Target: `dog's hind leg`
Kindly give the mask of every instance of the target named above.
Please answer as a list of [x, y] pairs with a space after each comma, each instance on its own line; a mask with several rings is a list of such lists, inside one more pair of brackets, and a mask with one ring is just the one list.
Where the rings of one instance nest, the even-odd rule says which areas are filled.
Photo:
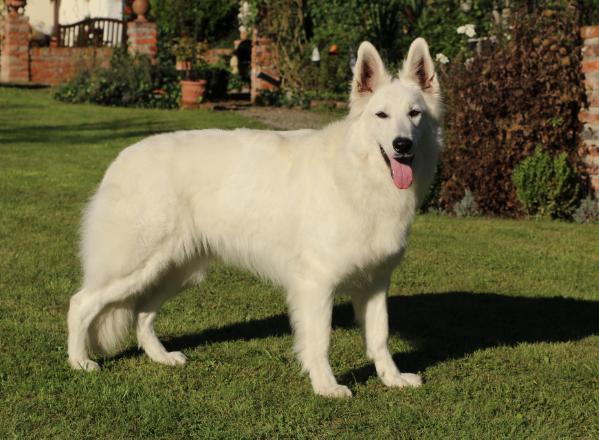
[[94, 302], [99, 293], [82, 289], [71, 298], [67, 321], [68, 325], [68, 351], [69, 363], [73, 368], [87, 371], [91, 371], [99, 369], [98, 364], [90, 359], [88, 355], [87, 342], [88, 330], [93, 320], [101, 311], [103, 306]]
[[165, 301], [179, 292], [186, 283], [193, 282], [198, 284], [203, 280], [206, 270], [203, 264], [201, 269], [196, 268], [195, 272], [190, 277], [189, 268], [181, 268], [170, 273], [159, 284], [153, 288], [149, 295], [143, 296], [137, 306], [137, 319], [136, 332], [139, 345], [152, 360], [156, 362], [168, 365], [177, 365], [184, 364], [187, 359], [183, 353], [178, 351], [168, 352], [156, 335], [154, 328], [154, 322], [160, 308]]
[[408, 386], [417, 387], [423, 383], [419, 375], [407, 373], [400, 373], [392, 357], [388, 347], [388, 325], [387, 298], [388, 280], [376, 282], [364, 291], [357, 291], [352, 293], [352, 301], [356, 318], [362, 327], [367, 356], [374, 361], [377, 374], [384, 384], [391, 387], [401, 387]]
[[165, 265], [162, 257], [158, 256], [148, 261], [142, 267], [123, 277], [112, 279], [99, 287], [85, 286], [71, 298], [67, 320], [68, 326], [68, 349], [69, 363], [73, 368], [91, 371], [99, 368], [98, 364], [89, 358], [88, 343], [100, 352], [108, 354], [114, 351], [127, 334], [133, 318], [133, 303], [132, 298], [136, 295], [143, 295], [144, 290], [151, 286]]
[[288, 299], [290, 316], [295, 338], [295, 351], [302, 365], [304, 371], [308, 373], [315, 393], [327, 397], [351, 397], [352, 393], [346, 386], [338, 384], [330, 366], [328, 356], [330, 340], [333, 303], [333, 294], [332, 289], [325, 288], [317, 283], [304, 281], [296, 284], [288, 292]]
[[137, 319], [137, 334], [138, 344], [143, 348], [145, 352], [153, 361], [167, 365], [173, 365], [184, 364], [187, 359], [185, 355], [179, 351], [168, 352], [162, 344], [155, 333], [154, 328], [154, 322], [160, 305], [156, 305], [144, 304], [142, 311], [138, 312]]
[[[131, 293], [126, 284], [118, 281], [112, 283], [105, 287], [97, 289], [84, 288], [71, 298], [67, 321], [68, 325], [68, 349], [69, 363], [73, 368], [91, 371], [99, 369], [99, 365], [88, 357], [88, 343], [93, 340], [98, 351], [108, 353], [118, 346], [121, 340], [126, 336], [133, 317], [130, 304], [126, 301]], [[95, 321], [104, 318], [109, 320], [101, 331], [95, 323]], [[122, 305], [122, 307], [111, 307], [116, 305]]]
[[154, 295], [142, 299], [137, 308], [137, 318], [136, 333], [139, 345], [152, 360], [159, 363], [170, 365], [184, 364], [187, 360], [184, 354], [178, 351], [168, 352], [155, 334], [154, 323], [157, 313], [164, 302], [170, 297], [175, 295], [179, 291], [181, 286], [161, 284], [154, 289], [161, 289]]

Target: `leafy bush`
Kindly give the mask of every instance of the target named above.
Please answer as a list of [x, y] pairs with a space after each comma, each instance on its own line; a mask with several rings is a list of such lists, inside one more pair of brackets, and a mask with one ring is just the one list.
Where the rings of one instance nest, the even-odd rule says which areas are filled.
[[[494, 1], [490, 0], [333, 0], [324, 2], [319, 0], [251, 0], [252, 6], [256, 13], [259, 32], [272, 37], [281, 58], [280, 66], [283, 80], [283, 88], [290, 89], [295, 93], [309, 90], [347, 94], [347, 85], [351, 79], [350, 64], [361, 41], [368, 40], [375, 45], [392, 70], [396, 70], [406, 54], [412, 40], [417, 36], [427, 37], [433, 53], [442, 52], [453, 58], [467, 43], [467, 39], [455, 31], [460, 25], [473, 24], [479, 33], [485, 33], [491, 26]], [[315, 46], [319, 50], [321, 59], [319, 63], [310, 63], [310, 55]], [[335, 55], [329, 55], [329, 49], [334, 44], [337, 48]]]
[[[551, 8], [541, 8], [530, 14], [525, 10], [513, 13], [511, 23], [512, 27], [508, 35], [497, 35], [497, 42], [488, 41], [470, 61], [452, 63], [446, 71], [439, 69], [448, 108], [446, 119], [446, 147], [442, 154], [440, 205], [449, 212], [461, 199], [467, 187], [476, 193], [479, 207], [483, 213], [517, 217], [522, 213], [511, 178], [514, 168], [540, 144], [553, 156], [561, 152], [565, 153], [577, 169], [581, 169], [578, 155], [580, 124], [578, 117], [579, 109], [585, 98], [579, 66], [581, 57], [577, 10], [568, 6]], [[558, 215], [565, 214], [571, 208], [568, 204], [561, 213], [559, 206], [551, 209]]]
[[[164, 58], [156, 65], [152, 65], [146, 56], [132, 56], [124, 49], [116, 48], [113, 53], [110, 63], [110, 67], [96, 67], [83, 69], [69, 82], [58, 86], [54, 95], [56, 99], [66, 102], [77, 103], [87, 102], [105, 105], [131, 107], [166, 108], [178, 108], [180, 100], [180, 84], [181, 74], [175, 70], [173, 61], [169, 58]], [[195, 79], [206, 79], [206, 98], [213, 100], [218, 100], [226, 97], [229, 71], [225, 63], [209, 64], [204, 62], [193, 65], [191, 77]]]
[[[467, 36], [458, 33], [457, 28], [463, 25], [473, 24], [476, 37], [487, 36], [492, 27], [494, 22], [492, 13], [497, 2], [493, 0], [475, 0], [471, 1], [457, 0], [428, 0], [414, 24], [414, 33], [410, 35], [424, 37], [430, 45], [431, 54], [442, 53], [452, 60], [463, 52], [467, 45]], [[512, 5], [517, 2], [512, 0]]]
[[573, 215], [573, 219], [578, 223], [599, 223], [599, 203], [595, 200], [589, 196], [582, 200], [580, 206], [576, 210]]
[[186, 35], [196, 41], [206, 41], [212, 44], [223, 39], [227, 39], [229, 35], [237, 32], [237, 16], [239, 4], [238, 0], [150, 0], [150, 17], [157, 23], [159, 32], [159, 40], [168, 43], [174, 39]]
[[549, 216], [553, 218], [567, 218], [572, 215], [579, 197], [579, 187], [576, 174], [568, 162], [566, 153], [561, 153], [553, 158], [538, 145], [533, 155], [523, 160], [515, 169], [512, 176], [516, 191], [517, 197], [529, 215], [545, 217]]
[[61, 101], [75, 103], [87, 102], [105, 105], [132, 107], [149, 107], [172, 108], [177, 107], [179, 99], [178, 82], [174, 68], [170, 72], [168, 68], [152, 65], [147, 57], [143, 56], [132, 57], [126, 49], [118, 48], [113, 51], [109, 67], [95, 67], [82, 69], [72, 80], [57, 87], [54, 94], [55, 98]]

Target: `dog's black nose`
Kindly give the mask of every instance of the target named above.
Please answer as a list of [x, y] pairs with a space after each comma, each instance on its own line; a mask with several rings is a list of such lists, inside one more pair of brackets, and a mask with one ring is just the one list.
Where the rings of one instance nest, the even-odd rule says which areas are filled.
[[394, 139], [392, 143], [394, 151], [398, 154], [407, 154], [411, 151], [412, 147], [413, 144], [411, 139], [403, 137], [398, 137]]

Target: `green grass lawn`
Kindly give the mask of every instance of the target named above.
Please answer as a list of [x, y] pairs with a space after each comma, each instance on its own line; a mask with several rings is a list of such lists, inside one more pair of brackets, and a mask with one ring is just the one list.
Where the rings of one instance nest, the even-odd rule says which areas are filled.
[[0, 438], [115, 438], [339, 438], [356, 439], [387, 438], [426, 439], [541, 438], [546, 439], [599, 438], [599, 225], [422, 216], [416, 221], [404, 264], [395, 272], [389, 303], [392, 330], [390, 345], [402, 371], [423, 373], [426, 383], [419, 389], [386, 389], [375, 376], [372, 364], [367, 359], [346, 298], [339, 298], [335, 309], [331, 359], [336, 376], [355, 393], [353, 399], [331, 400], [314, 396], [291, 351], [292, 340], [280, 289], [243, 272], [219, 266], [200, 289], [190, 289], [165, 305], [156, 328], [169, 350], [184, 350], [190, 362], [177, 369], [153, 363], [137, 349], [133, 338], [119, 357], [102, 361], [103, 370], [90, 374], [69, 370], [66, 360], [66, 314], [70, 295], [78, 289], [81, 276], [77, 253], [79, 215], [111, 160], [127, 145], [154, 132], [188, 128], [256, 126], [252, 121], [228, 112], [136, 110], [61, 104], [52, 101], [47, 91], [0, 88]]

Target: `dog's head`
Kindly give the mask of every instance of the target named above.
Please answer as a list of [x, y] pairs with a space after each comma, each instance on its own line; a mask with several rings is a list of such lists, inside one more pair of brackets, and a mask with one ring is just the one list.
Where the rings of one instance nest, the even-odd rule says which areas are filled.
[[363, 137], [360, 141], [370, 154], [374, 148], [389, 168], [394, 184], [402, 190], [411, 186], [413, 178], [413, 161], [418, 159], [423, 143], [431, 141], [427, 138], [438, 126], [441, 114], [440, 89], [426, 40], [419, 38], [412, 43], [407, 57], [397, 77], [393, 77], [386, 71], [380, 56], [372, 44], [364, 42], [360, 45], [352, 83], [350, 117], [359, 118]]

